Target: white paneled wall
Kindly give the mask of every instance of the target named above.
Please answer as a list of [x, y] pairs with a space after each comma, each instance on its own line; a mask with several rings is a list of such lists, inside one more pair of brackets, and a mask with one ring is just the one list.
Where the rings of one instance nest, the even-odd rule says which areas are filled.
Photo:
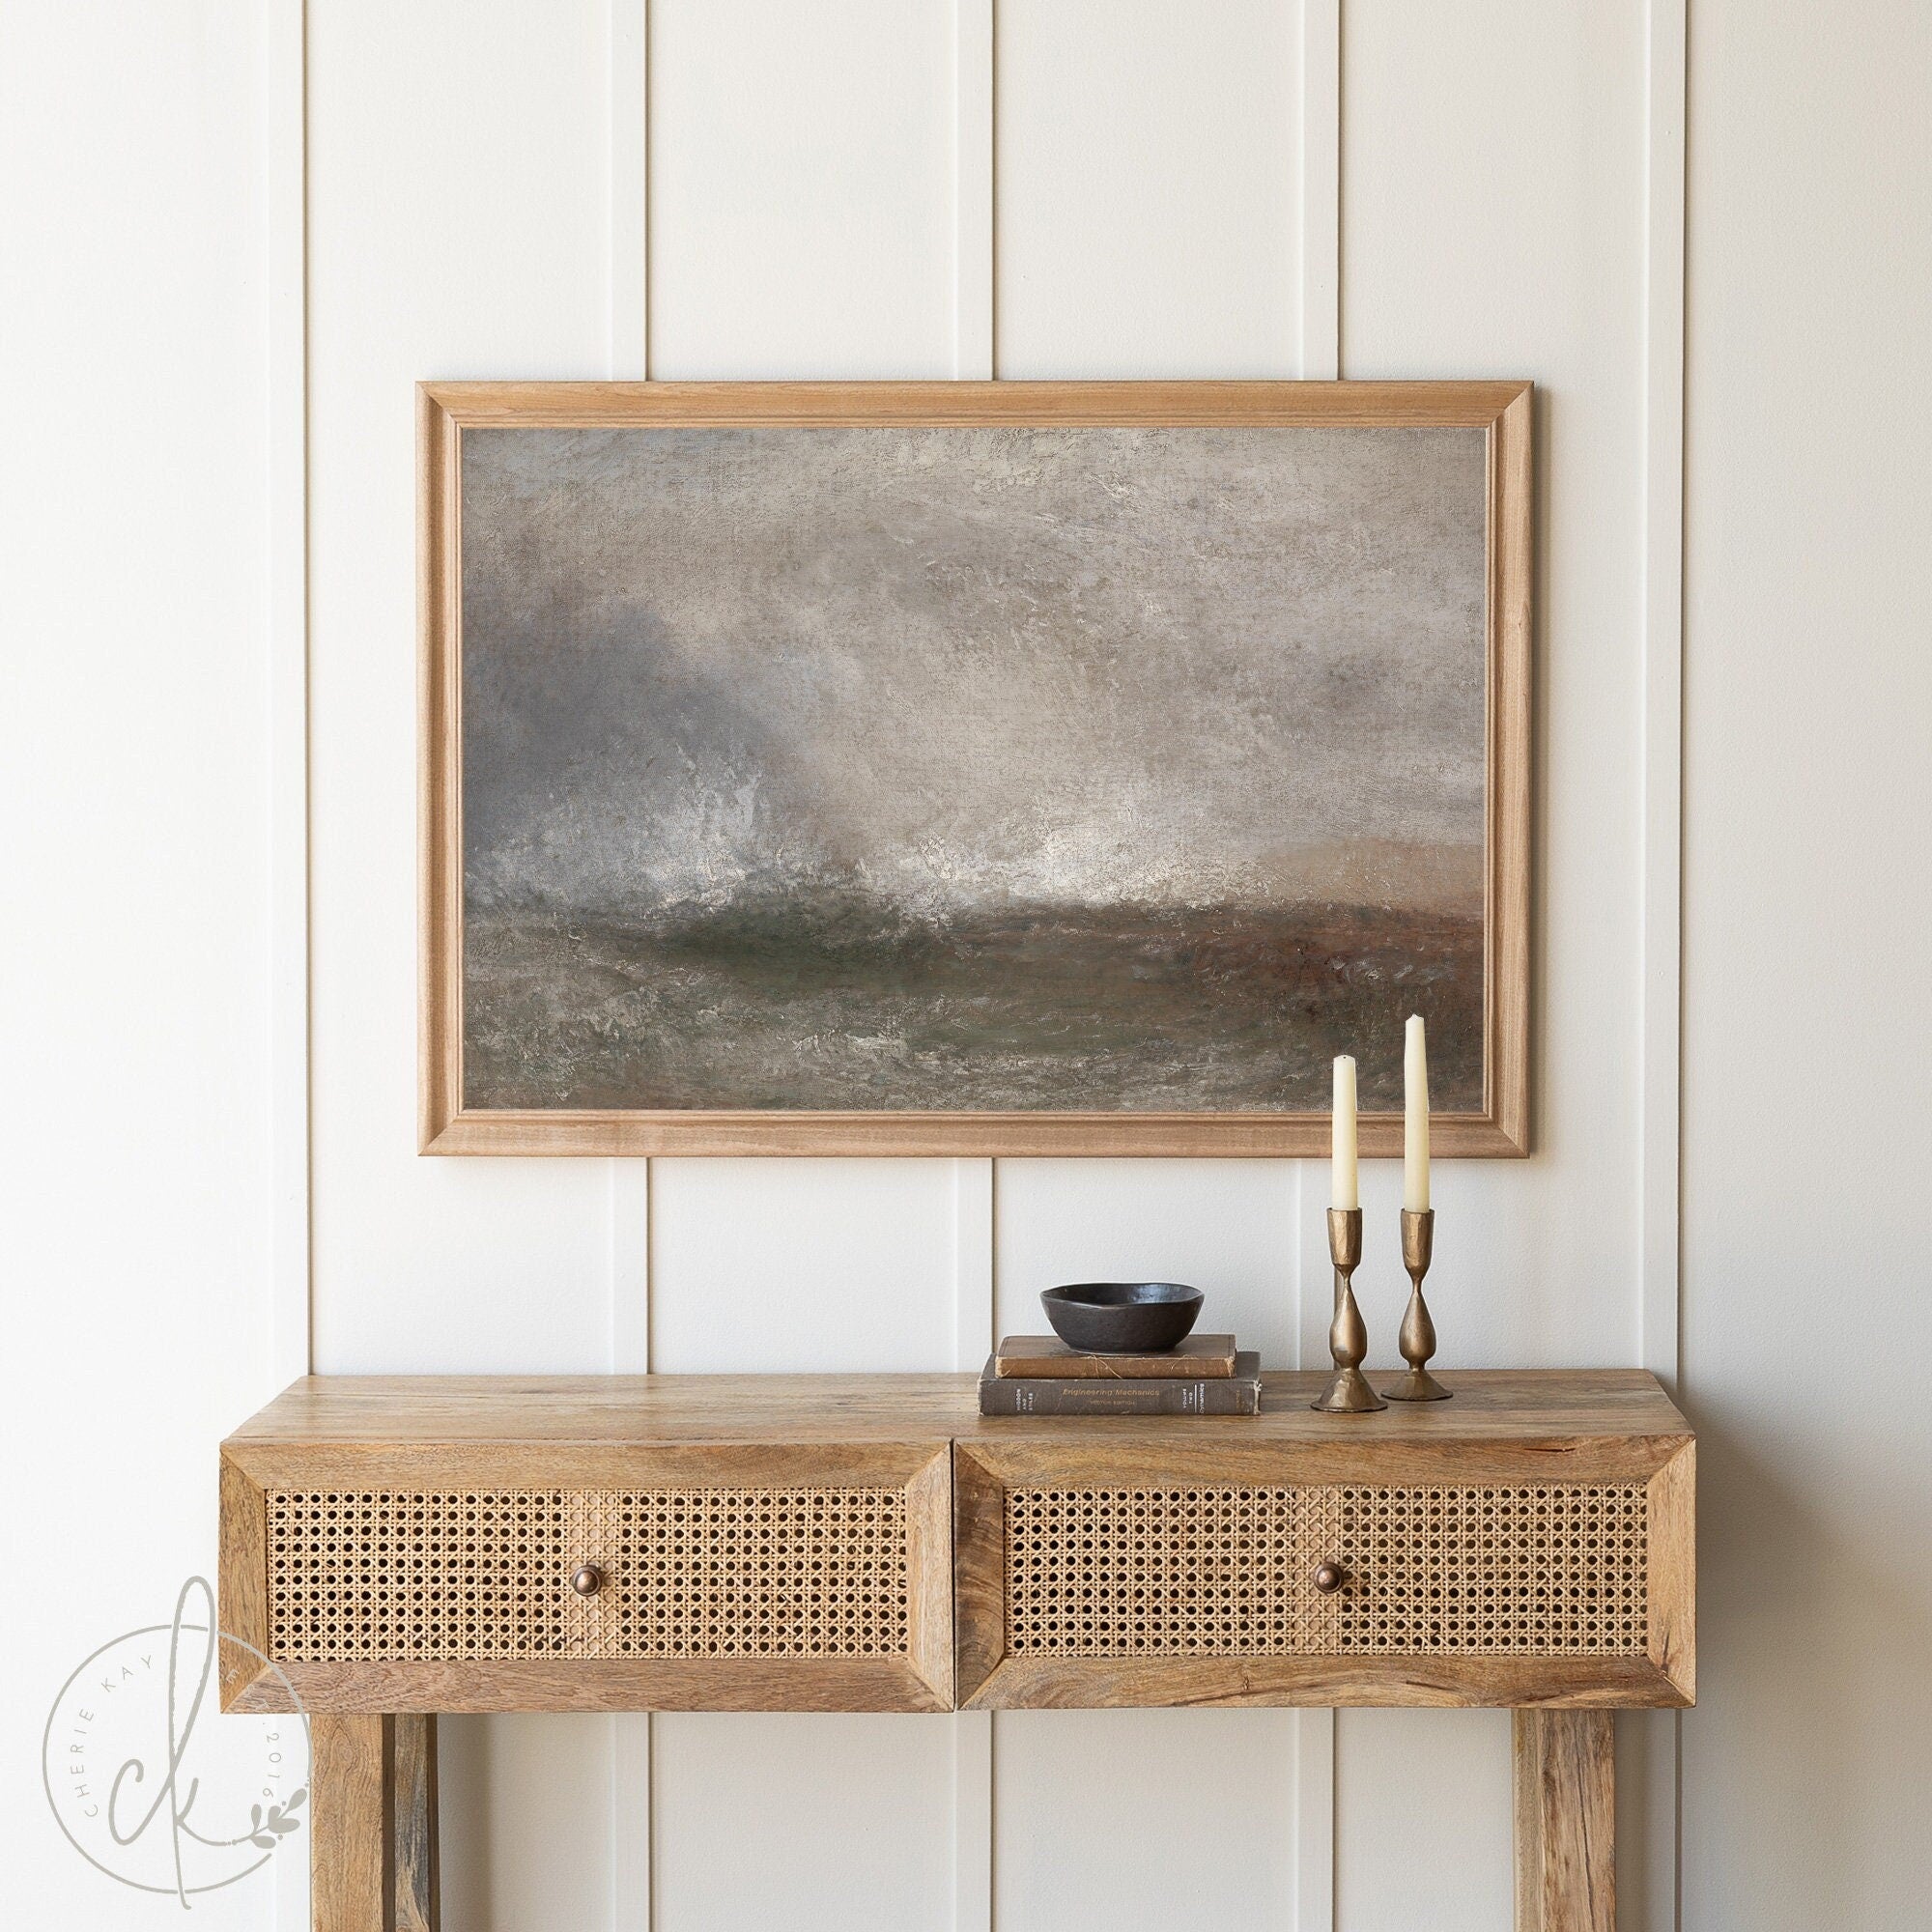
[[[953, 6], [721, 0], [529, 7], [330, 4], [310, 17], [309, 140], [316, 1359], [320, 1368], [919, 1369], [975, 1365], [996, 1326], [1022, 1325], [1053, 1279], [1134, 1272], [1191, 1278], [1271, 1361], [1319, 1344], [1325, 1293], [1299, 1294], [1321, 1178], [1286, 1163], [827, 1162], [427, 1163], [412, 1155], [411, 381], [426, 375], [598, 375], [642, 363], [655, 378], [1290, 374], [1331, 373], [1338, 246], [1341, 369], [1350, 375], [1530, 375], [1543, 385], [1541, 628], [1555, 639], [1538, 704], [1545, 799], [1539, 1158], [1444, 1172], [1440, 1304], [1452, 1360], [1611, 1362], [1635, 1355], [1641, 676], [1646, 19], [1641, 7], [1483, 3], [1436, 13], [1353, 0], [1337, 47], [1332, 6], [1239, 0], [1206, 9], [1034, 0]], [[465, 1929], [555, 1921], [688, 1932], [741, 1926], [1208, 1926], [1236, 1915], [1307, 1932], [1396, 1932], [1409, 1894], [1381, 1856], [1427, 1804], [1438, 1846], [1433, 1925], [1492, 1927], [1506, 1893], [1507, 1724], [1501, 1718], [1248, 1712], [944, 1719], [669, 1717], [629, 1723], [473, 1720], [449, 1727], [448, 1861]], [[1145, 1882], [1146, 1818], [1158, 1807], [1181, 1884]], [[1388, 1255], [1365, 1286], [1393, 1321], [1398, 1281]], [[1392, 1221], [1394, 1172], [1367, 1184]]]
[[[307, 1350], [319, 1371], [970, 1367], [1052, 1279], [1141, 1271], [1188, 1277], [1273, 1362], [1320, 1350], [1321, 1170], [1272, 1163], [424, 1161], [414, 1151], [414, 382], [425, 377], [1525, 375], [1540, 384], [1536, 1157], [1437, 1170], [1443, 1248], [1432, 1285], [1450, 1363], [1675, 1361], [1674, 1175], [1639, 1160], [1645, 1123], [1675, 1115], [1676, 1037], [1644, 996], [1675, 987], [1673, 545], [1669, 350], [1682, 324], [1671, 257], [1683, 0], [275, 0], [258, 13], [207, 0], [16, 0], [0, 72], [6, 269], [6, 564], [10, 821], [52, 828], [39, 858], [9, 848], [8, 1009], [33, 1020], [6, 1068], [35, 1127], [5, 1166], [29, 1200], [23, 1358], [68, 1374], [77, 1407], [31, 1530], [38, 1562], [64, 1560], [82, 1526], [122, 1578], [98, 1634], [211, 1559], [210, 1447]], [[1423, 1882], [1431, 1932], [1499, 1932], [1507, 1917], [1507, 1722], [1492, 1714], [1228, 1711], [893, 1718], [461, 1719], [444, 1726], [445, 1918], [452, 1932], [717, 1932], [745, 1925], [1071, 1932], [1246, 1923], [1307, 1932], [1409, 1932]], [[1712, 422], [1767, 471], [1782, 460], [1728, 354], [1777, 301], [1786, 251], [1856, 269], [1793, 182], [1791, 227], [1763, 258], [1722, 252]], [[1686, 1892], [1710, 1932], [1735, 1919], [1740, 1844], [1776, 1863], [1740, 1771], [1754, 1744], [1735, 1708], [1701, 1735]], [[1676, 1884], [1673, 1724], [1627, 1727], [1626, 1932], [1665, 1932]], [[33, 1922], [139, 1926], [153, 1918], [36, 1839], [8, 1879]], [[1804, 73], [1759, 43], [1709, 97], [1722, 134], [1748, 156], [1762, 91], [1804, 127]], [[1738, 577], [1804, 536], [1800, 492], [1733, 527], [1720, 469], [1698, 499]], [[9, 1641], [57, 1683], [76, 1633], [57, 1599], [10, 1603]], [[1718, 1007], [1761, 935], [1737, 893], [1693, 988]], [[1863, 1839], [1865, 1865], [1818, 1864], [1899, 1924], [1905, 1861]], [[1737, 1492], [1775, 1447], [1740, 1390], [1714, 1463]], [[0, 1786], [10, 1821], [40, 1815], [15, 1726], [12, 1685]], [[1740, 636], [1779, 615], [1704, 577], [1696, 609]], [[1363, 1297], [1386, 1339], [1403, 1292], [1391, 1250], [1371, 1251]], [[1727, 786], [1756, 776], [1709, 694], [1705, 750]], [[1749, 1591], [1748, 1513], [1719, 1542], [1740, 1621]], [[1923, 1594], [1889, 1603], [1877, 1638], [1922, 1650]], [[1923, 608], [1903, 596], [1865, 614], [1901, 655]], [[1744, 1106], [1776, 1104], [1735, 1056], [1705, 1056]], [[1710, 173], [1729, 224], [1751, 218], [1751, 175]], [[1374, 1225], [1392, 1226], [1397, 1177], [1382, 1163], [1364, 1181]], [[1774, 1214], [1749, 1177], [1709, 1162], [1692, 1174]], [[1903, 1720], [1854, 1687], [1906, 1775]], [[1750, 1893], [1752, 1924], [1817, 1924], [1786, 1917], [1770, 1879]], [[1706, 884], [1752, 855], [1705, 832]], [[1769, 1817], [1795, 1835], [1806, 1802], [1797, 1774]], [[1720, 1281], [1730, 1234], [1714, 1222], [1694, 1256]], [[45, 1413], [9, 1366], [9, 1418]], [[1762, 382], [1800, 382], [1797, 335]], [[1862, 113], [1848, 79], [1830, 98], [1843, 128]]]
[[1197, 1710], [1004, 1713], [997, 1717], [994, 1922], [1002, 1932], [1171, 1932], [1172, 1927], [1293, 1926], [1295, 1907], [1295, 1713]]
[[1292, 377], [1299, 374], [1299, 7], [1291, 0], [1217, 0], [1213, 6], [1173, 6], [1154, 0], [1000, 0], [995, 10], [995, 373], [1002, 378]]
[[953, 1366], [952, 1162], [815, 1160], [662, 1160], [653, 1163], [650, 1271], [652, 1367], [665, 1372], [893, 1370], [934, 1371]]
[[953, 1719], [945, 1716], [670, 1714], [653, 1719], [655, 1924], [731, 1932], [765, 1932], [776, 1926], [852, 1928], [852, 1932], [943, 1932], [952, 1924], [952, 1800]]
[[953, 27], [950, 8], [893, 0], [838, 0], [832, 5], [797, 6], [763, 0], [653, 0], [649, 8], [648, 170], [650, 287], [649, 373], [655, 379], [941, 377], [949, 373], [952, 324]]
[[[1, 1453], [14, 1483], [0, 1619], [0, 1816], [9, 1921], [133, 1932], [171, 1908], [90, 1873], [54, 1830], [33, 1771], [47, 1701], [83, 1650], [166, 1607], [185, 1574], [213, 1568], [213, 1442], [307, 1357], [321, 1370], [970, 1365], [1051, 1277], [1146, 1268], [1193, 1276], [1277, 1360], [1321, 1347], [1320, 1171], [1282, 1164], [424, 1162], [413, 1153], [413, 382], [429, 375], [1529, 375], [1540, 384], [1536, 1157], [1438, 1169], [1437, 1308], [1449, 1361], [1678, 1362], [1703, 1440], [1701, 1706], [1620, 1727], [1624, 1932], [1889, 1932], [1922, 1920], [1930, 1444], [1910, 1376], [1924, 1273], [1927, 691], [1932, 14], [1907, 0], [1859, 0], [1831, 17], [1784, 0], [8, 0], [0, 62], [0, 799]], [[1265, 1925], [1303, 1932], [1500, 1932], [1507, 1919], [1507, 1725], [1492, 1714], [1178, 1712], [939, 1718], [469, 1718], [444, 1728], [445, 1923], [455, 1932]], [[300, 1924], [300, 1866], [196, 1903], [200, 1925]], [[1372, 1249], [1364, 1299], [1386, 1336], [1401, 1284]], [[1683, 932], [1683, 1228], [1678, 1223], [1679, 936]], [[1395, 1206], [1385, 1166], [1364, 1187], [1376, 1226]]]

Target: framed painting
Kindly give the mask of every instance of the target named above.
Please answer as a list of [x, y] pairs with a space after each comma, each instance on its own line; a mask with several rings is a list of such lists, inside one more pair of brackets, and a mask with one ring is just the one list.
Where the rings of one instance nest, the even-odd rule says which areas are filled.
[[1312, 1154], [1324, 1151], [1331, 1056], [1358, 1056], [1364, 1153], [1399, 1151], [1404, 1017], [1428, 1018], [1437, 1153], [1505, 1155], [1526, 1151], [1531, 551], [1530, 385], [1472, 384], [429, 384], [420, 389], [422, 1146], [445, 1153]]

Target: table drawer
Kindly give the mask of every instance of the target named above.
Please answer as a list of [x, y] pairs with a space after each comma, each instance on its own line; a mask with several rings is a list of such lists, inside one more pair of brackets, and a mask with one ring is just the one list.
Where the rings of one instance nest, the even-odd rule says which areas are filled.
[[425, 1488], [370, 1480], [262, 1484], [241, 1502], [260, 1531], [254, 1568], [265, 1670], [249, 1690], [258, 1709], [278, 1687], [385, 1710], [570, 1706], [662, 1708], [948, 1708], [951, 1684], [950, 1459], [945, 1445], [930, 1445], [913, 1470], [884, 1468], [870, 1480], [811, 1480], [810, 1451], [800, 1451], [787, 1480], [733, 1481], [732, 1452], [717, 1451], [714, 1480], [530, 1487], [503, 1484]]
[[1689, 1560], [1689, 1474], [1593, 1482], [1366, 1483], [1174, 1480], [1156, 1468], [1041, 1476], [1018, 1451], [994, 1469], [965, 1451], [956, 1475], [961, 1701], [987, 1705], [1184, 1701], [1681, 1703], [1690, 1686], [1671, 1677], [1672, 1648], [1681, 1638], [1678, 1579]]

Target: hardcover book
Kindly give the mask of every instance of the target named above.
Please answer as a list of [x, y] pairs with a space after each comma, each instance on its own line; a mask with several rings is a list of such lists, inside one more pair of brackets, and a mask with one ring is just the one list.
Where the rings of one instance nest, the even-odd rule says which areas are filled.
[[1076, 1351], [1056, 1336], [1026, 1335], [1004, 1338], [994, 1354], [994, 1372], [1002, 1378], [1088, 1378], [1101, 1379], [1193, 1379], [1208, 1377], [1231, 1377], [1235, 1372], [1236, 1350], [1233, 1334], [1192, 1334], [1172, 1349], [1156, 1353], [1099, 1353]]
[[1090, 1377], [1001, 1377], [996, 1371], [997, 1357], [989, 1357], [980, 1382], [980, 1411], [986, 1416], [1037, 1415], [1074, 1416], [1216, 1415], [1253, 1415], [1259, 1413], [1261, 1385], [1258, 1351], [1239, 1351], [1230, 1376], [1198, 1376], [1188, 1378], [1100, 1378]]

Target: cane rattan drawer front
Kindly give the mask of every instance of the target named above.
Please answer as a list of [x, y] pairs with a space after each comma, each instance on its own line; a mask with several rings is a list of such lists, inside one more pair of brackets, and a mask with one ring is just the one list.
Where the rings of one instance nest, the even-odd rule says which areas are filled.
[[1371, 1488], [1212, 1485], [1074, 1488], [1021, 1485], [1006, 1491], [1007, 1653], [1015, 1657], [1099, 1658], [1321, 1656], [1645, 1656], [1647, 1635], [1646, 1486], [1639, 1484]]
[[401, 1662], [534, 1659], [814, 1659], [899, 1657], [907, 1651], [909, 1587], [905, 1494], [895, 1488], [687, 1488], [615, 1491], [273, 1491], [267, 1492], [270, 1656], [280, 1662]]

